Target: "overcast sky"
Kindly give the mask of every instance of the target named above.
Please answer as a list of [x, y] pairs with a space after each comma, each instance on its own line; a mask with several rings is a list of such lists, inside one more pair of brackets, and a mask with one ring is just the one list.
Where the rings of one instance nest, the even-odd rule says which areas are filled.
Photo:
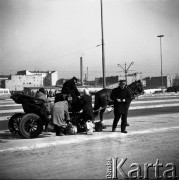
[[[0, 0], [0, 74], [14, 74], [19, 70], [57, 70], [59, 73], [59, 78], [69, 78], [75, 75], [80, 78], [80, 57], [83, 58], [84, 73], [86, 73], [88, 68], [88, 78], [93, 79], [96, 77], [102, 77], [102, 67], [101, 46], [95, 47], [101, 44], [101, 31], [100, 0]], [[123, 70], [117, 64], [124, 66], [125, 62], [128, 67], [131, 62], [135, 62], [130, 68], [130, 73], [137, 72], [142, 72], [143, 77], [150, 76], [160, 76], [161, 72], [160, 45], [160, 41], [157, 35], [163, 34], [162, 43], [163, 67], [163, 75], [169, 74], [174, 77], [179, 71], [179, 0], [103, 0], [103, 13], [105, 53], [106, 76], [121, 75]]]

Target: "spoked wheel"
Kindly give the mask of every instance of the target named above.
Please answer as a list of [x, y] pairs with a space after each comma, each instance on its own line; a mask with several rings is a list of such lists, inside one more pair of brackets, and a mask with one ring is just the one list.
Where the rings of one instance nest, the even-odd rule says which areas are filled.
[[21, 135], [20, 131], [19, 126], [21, 120], [24, 115], [23, 113], [17, 113], [12, 116], [11, 117], [8, 122], [8, 127], [10, 131], [13, 135]]
[[34, 138], [38, 136], [42, 131], [43, 129], [43, 125], [42, 121], [38, 115], [31, 113], [29, 114], [25, 114], [22, 118], [20, 122], [20, 131], [23, 137], [24, 136], [26, 138]]

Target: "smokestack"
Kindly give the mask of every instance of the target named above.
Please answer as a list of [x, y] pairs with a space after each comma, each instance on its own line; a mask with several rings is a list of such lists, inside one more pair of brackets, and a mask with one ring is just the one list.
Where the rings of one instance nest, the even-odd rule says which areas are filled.
[[83, 87], [83, 64], [82, 57], [80, 57], [80, 72], [81, 84]]
[[87, 82], [88, 80], [88, 66], [87, 68]]

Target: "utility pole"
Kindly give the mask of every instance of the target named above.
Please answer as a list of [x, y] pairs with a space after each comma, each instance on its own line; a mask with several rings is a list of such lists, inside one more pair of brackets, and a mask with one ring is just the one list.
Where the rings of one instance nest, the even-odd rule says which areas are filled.
[[118, 63], [118, 68], [120, 66], [123, 70], [125, 74], [126, 85], [127, 83], [127, 75], [128, 71], [132, 64], [133, 66], [134, 62], [131, 62], [129, 66], [127, 67], [129, 68], [126, 68], [126, 64], [125, 62], [125, 67], [124, 68], [119, 64]]
[[101, 4], [101, 28], [102, 42], [102, 63], [103, 77], [103, 88], [106, 88], [106, 81], [105, 66], [105, 58], [104, 45], [104, 41], [103, 26], [103, 13], [102, 0], [100, 0]]

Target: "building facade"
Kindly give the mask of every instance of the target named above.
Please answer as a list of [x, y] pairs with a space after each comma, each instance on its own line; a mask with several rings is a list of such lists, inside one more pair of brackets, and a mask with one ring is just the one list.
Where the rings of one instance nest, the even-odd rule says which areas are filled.
[[46, 86], [55, 86], [58, 79], [58, 72], [56, 71], [34, 71], [22, 70], [24, 71], [19, 71], [18, 70], [17, 75], [33, 75], [42, 76], [43, 80], [43, 85]]
[[[134, 82], [134, 81], [141, 80], [142, 80], [143, 76], [143, 74], [138, 72], [135, 73], [127, 74], [127, 83], [128, 85]], [[122, 78], [125, 79], [125, 77]]]
[[[109, 76], [111, 77], [106, 77], [106, 85], [108, 86], [112, 84], [114, 84], [118, 82], [119, 78], [118, 76]], [[103, 83], [103, 77], [99, 77], [101, 78], [95, 78], [95, 84], [98, 85], [102, 85]]]
[[34, 87], [51, 86], [55, 86], [58, 79], [58, 72], [56, 71], [31, 71], [25, 70], [23, 71], [18, 71], [16, 75], [11, 75], [9, 79], [5, 79], [2, 84], [3, 84], [3, 88], [7, 88], [11, 90], [9, 91], [23, 91], [24, 87]]
[[32, 86], [34, 87], [43, 86], [43, 80], [42, 76], [38, 75], [39, 76], [35, 75], [12, 75], [10, 79], [6, 80], [5, 81], [5, 88], [7, 88], [11, 91], [23, 91], [24, 87], [32, 87]]
[[47, 73], [46, 76], [44, 78], [43, 84], [46, 86], [55, 86], [58, 80], [58, 72], [56, 71], [49, 71], [48, 75]]
[[5, 88], [5, 84], [4, 81], [10, 79], [10, 75], [0, 75], [0, 88]]
[[[147, 77], [143, 79], [146, 83], [146, 88], [149, 89], [161, 88], [162, 86], [162, 77], [160, 76], [156, 77]], [[173, 82], [172, 81], [172, 77], [171, 79], [170, 75], [166, 75], [168, 76], [163, 76], [163, 88], [167, 88], [171, 86], [172, 86]]]

